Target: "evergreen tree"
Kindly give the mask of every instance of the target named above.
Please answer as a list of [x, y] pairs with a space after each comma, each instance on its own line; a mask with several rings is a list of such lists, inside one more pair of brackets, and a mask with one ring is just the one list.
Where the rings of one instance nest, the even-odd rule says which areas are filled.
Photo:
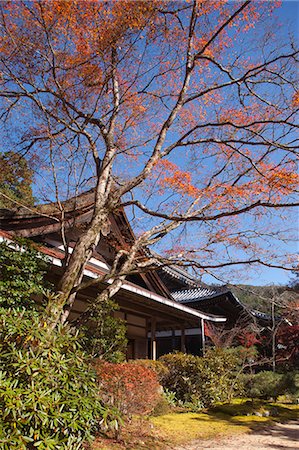
[[34, 204], [34, 198], [32, 192], [32, 186], [33, 171], [30, 167], [26, 159], [14, 151], [10, 151], [0, 154], [0, 208], [12, 208], [20, 204], [23, 205], [30, 206]]

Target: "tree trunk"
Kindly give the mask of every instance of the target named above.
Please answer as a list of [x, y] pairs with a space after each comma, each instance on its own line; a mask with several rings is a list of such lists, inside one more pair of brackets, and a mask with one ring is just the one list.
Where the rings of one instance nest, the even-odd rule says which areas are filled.
[[276, 341], [275, 322], [275, 310], [274, 301], [272, 301], [271, 309], [272, 315], [272, 371], [275, 372], [276, 370]]
[[69, 301], [73, 304], [75, 296], [72, 292], [73, 288], [81, 282], [83, 275], [83, 271], [100, 239], [101, 230], [107, 223], [109, 213], [103, 210], [103, 211], [97, 214], [92, 220], [87, 231], [80, 236], [70, 257], [68, 265], [57, 286], [57, 294], [54, 299], [50, 302], [46, 310], [46, 316], [53, 329], [62, 318], [66, 320], [63, 316], [65, 306]]

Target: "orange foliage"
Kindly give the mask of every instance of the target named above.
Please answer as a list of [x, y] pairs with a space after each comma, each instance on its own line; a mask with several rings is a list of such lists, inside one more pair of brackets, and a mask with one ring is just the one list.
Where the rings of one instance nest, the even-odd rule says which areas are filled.
[[192, 183], [192, 177], [191, 173], [181, 170], [177, 165], [173, 163], [168, 160], [162, 160], [156, 165], [161, 174], [161, 179], [160, 177], [159, 184], [162, 189], [169, 188], [174, 190], [182, 195], [186, 195], [192, 197], [196, 197], [201, 192]]
[[[180, 13], [173, 11], [181, 2], [134, 0], [81, 1], [53, 0], [26, 2], [2, 2], [3, 10], [0, 55], [13, 68], [11, 86], [19, 79], [29, 91], [40, 85], [43, 97], [50, 121], [43, 120], [44, 110], [32, 113], [37, 117], [34, 126], [26, 124], [24, 137], [59, 139], [61, 152], [73, 151], [76, 156], [83, 149], [81, 144], [72, 149], [73, 130], [79, 134], [87, 129], [95, 139], [100, 152], [105, 153], [105, 142], [96, 124], [99, 118], [109, 127], [112, 114], [118, 109], [113, 138], [117, 168], [112, 184], [123, 187], [128, 179], [140, 171], [152, 153], [162, 128], [177, 100], [185, 76], [188, 40], [188, 23], [192, 9], [192, 2], [185, 1]], [[240, 6], [239, 2], [205, 0], [197, 2], [195, 31], [189, 51], [195, 59], [194, 70], [185, 99], [199, 94], [195, 101], [187, 101], [176, 116], [161, 147], [161, 155], [165, 148], [186, 134], [192, 143], [186, 146], [186, 155], [160, 160], [144, 183], [147, 194], [151, 194], [152, 186], [157, 186], [162, 199], [165, 192], [174, 194], [172, 203], [164, 204], [165, 210], [187, 209], [186, 205], [196, 200], [196, 207], [209, 216], [237, 210], [258, 201], [277, 201], [294, 192], [299, 180], [292, 163], [271, 163], [272, 154], [267, 158], [262, 156], [272, 131], [264, 132], [265, 122], [285, 118], [284, 103], [299, 107], [298, 91], [290, 101], [260, 101], [258, 97], [250, 94], [242, 80], [224, 89], [217, 87], [252, 70], [253, 81], [259, 81], [260, 68], [256, 80], [253, 68], [263, 63], [264, 56], [243, 50], [239, 52], [239, 33], [250, 32], [266, 11], [271, 12], [280, 2], [252, 2], [216, 37], [216, 32]], [[230, 228], [240, 225], [236, 217], [216, 222], [214, 230], [205, 233], [205, 238], [212, 244], [225, 241], [246, 250], [248, 243], [239, 236], [229, 237]], [[115, 108], [115, 89], [111, 73], [116, 73], [119, 107]], [[260, 145], [250, 146], [250, 141], [259, 139]], [[85, 118], [92, 118], [95, 122], [86, 125]], [[269, 68], [274, 71], [279, 68], [279, 62]], [[61, 131], [61, 127], [66, 122], [70, 126]], [[264, 84], [252, 84], [253, 90]]]
[[105, 402], [114, 406], [127, 418], [133, 414], [149, 414], [157, 404], [161, 397], [161, 389], [158, 381], [157, 374], [150, 369], [138, 364], [118, 363], [110, 363], [102, 361], [97, 361], [96, 368], [100, 393]]
[[299, 174], [291, 170], [288, 170], [282, 167], [277, 167], [272, 164], [260, 164], [261, 168], [265, 176], [266, 184], [268, 189], [271, 190], [275, 189], [276, 194], [277, 192], [286, 194], [291, 192], [299, 186]]
[[293, 107], [299, 107], [299, 91], [298, 91], [294, 93], [292, 101]]

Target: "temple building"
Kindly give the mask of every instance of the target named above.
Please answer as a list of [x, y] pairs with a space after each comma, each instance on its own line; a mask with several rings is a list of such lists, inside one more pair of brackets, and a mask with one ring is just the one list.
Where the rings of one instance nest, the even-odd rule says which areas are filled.
[[[253, 316], [228, 289], [204, 287], [186, 271], [177, 267], [161, 267], [157, 263], [157, 270], [127, 276], [121, 288], [114, 298], [121, 308], [115, 314], [126, 321], [128, 342], [127, 359], [150, 358], [155, 359], [162, 354], [177, 350], [200, 354], [205, 343], [204, 334], [204, 323], [225, 324], [229, 327], [235, 323], [241, 315], [247, 314], [249, 320]], [[40, 251], [48, 257], [50, 265], [48, 275], [51, 282], [57, 283], [64, 271], [65, 249], [61, 236], [61, 211], [55, 202], [38, 206], [33, 209], [24, 207], [0, 210], [0, 240], [10, 243], [17, 236], [28, 238], [36, 243]], [[116, 249], [123, 248], [134, 241], [134, 235], [124, 211], [110, 216], [110, 224], [107, 235], [103, 235], [84, 271], [84, 280], [94, 279], [109, 272], [116, 253]], [[64, 202], [64, 226], [66, 239], [68, 243], [68, 252], [71, 253], [76, 241], [91, 218], [94, 201], [94, 191], [90, 191], [77, 197]], [[105, 282], [79, 292], [69, 316], [68, 321], [76, 320], [105, 286]]]

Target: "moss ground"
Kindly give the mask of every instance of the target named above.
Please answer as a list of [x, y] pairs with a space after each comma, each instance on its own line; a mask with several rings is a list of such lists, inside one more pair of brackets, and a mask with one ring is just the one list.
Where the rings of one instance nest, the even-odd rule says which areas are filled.
[[[92, 449], [97, 450], [139, 450], [143, 449], [160, 450], [168, 448], [197, 439], [209, 439], [221, 436], [233, 435], [244, 433], [271, 425], [276, 421], [281, 422], [290, 420], [299, 419], [299, 406], [297, 405], [263, 402], [258, 400], [253, 403], [249, 400], [236, 400], [229, 404], [220, 404], [204, 412], [197, 413], [181, 411], [176, 411], [160, 416], [147, 419], [135, 419], [125, 430], [120, 442], [104, 439], [99, 440]], [[254, 413], [264, 414], [269, 411], [269, 417], [255, 415]]]
[[[208, 439], [220, 436], [230, 435], [248, 432], [255, 429], [261, 428], [276, 421], [285, 421], [299, 418], [299, 406], [293, 405], [286, 405], [257, 401], [253, 403], [247, 400], [238, 400], [230, 404], [221, 404], [214, 407], [206, 412], [198, 413], [173, 413], [151, 419], [155, 426], [163, 430], [167, 437], [174, 443], [178, 444], [190, 441], [196, 439]], [[255, 413], [263, 414], [269, 410], [269, 417], [253, 415]]]

